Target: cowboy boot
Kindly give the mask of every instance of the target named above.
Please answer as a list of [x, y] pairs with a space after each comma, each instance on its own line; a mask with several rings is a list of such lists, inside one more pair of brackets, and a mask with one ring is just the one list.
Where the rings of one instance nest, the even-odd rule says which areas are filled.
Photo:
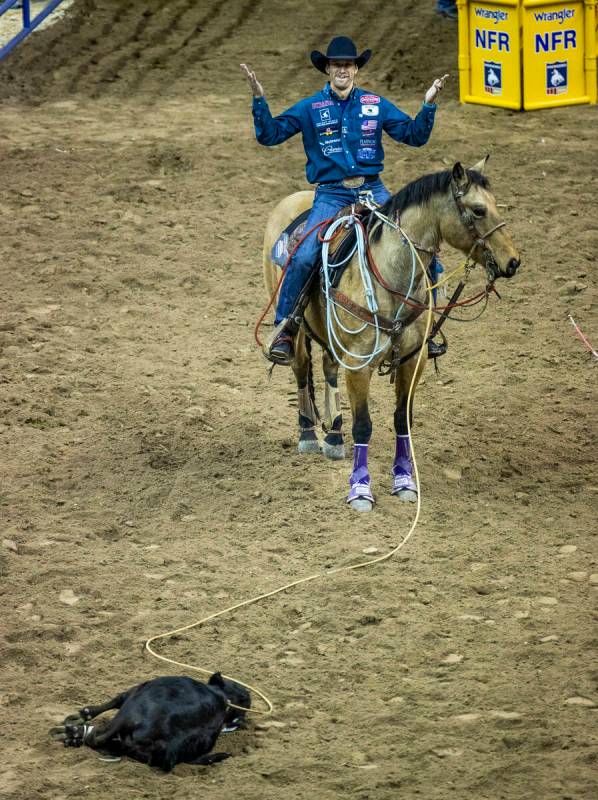
[[289, 366], [294, 357], [294, 340], [299, 327], [294, 318], [287, 318], [280, 323], [274, 332], [272, 340], [265, 354], [267, 358], [275, 364], [283, 366]]
[[275, 364], [286, 366], [290, 365], [294, 357], [294, 340], [302, 321], [304, 313], [311, 298], [312, 289], [317, 278], [317, 270], [312, 270], [301, 291], [289, 316], [280, 323], [275, 330], [270, 344], [266, 353], [266, 357]]

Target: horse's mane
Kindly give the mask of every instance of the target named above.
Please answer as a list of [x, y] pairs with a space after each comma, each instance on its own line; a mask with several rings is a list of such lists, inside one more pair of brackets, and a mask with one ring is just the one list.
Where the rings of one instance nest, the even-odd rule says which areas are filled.
[[[380, 209], [381, 213], [393, 220], [400, 215], [409, 207], [415, 205], [422, 205], [429, 201], [433, 195], [446, 193], [450, 186], [452, 178], [452, 170], [446, 170], [425, 175], [409, 183], [387, 201]], [[466, 172], [471, 182], [484, 188], [489, 188], [489, 180], [477, 170], [467, 169]], [[380, 237], [384, 226], [379, 225], [373, 230], [371, 238], [376, 242]]]

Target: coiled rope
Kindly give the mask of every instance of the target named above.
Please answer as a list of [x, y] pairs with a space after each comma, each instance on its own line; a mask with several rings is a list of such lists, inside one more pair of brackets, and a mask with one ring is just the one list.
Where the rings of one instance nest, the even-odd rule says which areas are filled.
[[[363, 225], [358, 222], [352, 214], [335, 220], [328, 229], [322, 247], [322, 255], [324, 291], [326, 303], [326, 324], [329, 346], [336, 361], [345, 369], [351, 371], [358, 371], [367, 367], [388, 348], [389, 337], [381, 332], [377, 318], [378, 306], [367, 256], [367, 241]], [[337, 305], [331, 296], [331, 279], [329, 257], [329, 242], [333, 240], [338, 229], [351, 226], [355, 227], [356, 245], [360, 275], [368, 309], [374, 317], [374, 324], [365, 322], [356, 328], [349, 328], [338, 318]], [[339, 337], [338, 330], [351, 335], [359, 335], [369, 326], [375, 329], [375, 341], [372, 349], [368, 354], [355, 353], [343, 344]], [[407, 240], [410, 246], [412, 262], [409, 288], [395, 315], [395, 319], [398, 319], [413, 289], [419, 256], [411, 240]], [[333, 263], [333, 269], [341, 266], [354, 256], [355, 248], [343, 261]], [[344, 357], [354, 358], [358, 363], [356, 365], [348, 364]]]

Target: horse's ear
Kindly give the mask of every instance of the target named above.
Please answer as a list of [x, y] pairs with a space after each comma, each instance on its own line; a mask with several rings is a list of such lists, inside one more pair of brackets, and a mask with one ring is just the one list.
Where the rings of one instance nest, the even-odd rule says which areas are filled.
[[468, 178], [465, 170], [460, 162], [456, 162], [453, 168], [452, 173], [453, 180], [458, 189], [465, 188], [468, 182]]
[[478, 163], [471, 167], [471, 169], [481, 174], [484, 174], [486, 164], [490, 156], [488, 153], [483, 159], [478, 162]]
[[208, 685], [214, 685], [218, 686], [223, 689], [225, 686], [224, 680], [220, 672], [216, 672], [209, 678]]

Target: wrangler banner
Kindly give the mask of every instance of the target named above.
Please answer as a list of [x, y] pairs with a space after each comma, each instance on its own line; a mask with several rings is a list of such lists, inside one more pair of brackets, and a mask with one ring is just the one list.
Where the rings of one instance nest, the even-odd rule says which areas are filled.
[[463, 102], [474, 102], [517, 109], [521, 107], [521, 50], [518, 0], [499, 0], [493, 3], [477, 2], [468, 2], [467, 9], [459, 8], [460, 28], [467, 24], [467, 38], [469, 61], [469, 79], [461, 82], [461, 98]]
[[472, 0], [456, 0], [459, 11], [459, 64], [461, 101], [517, 109], [538, 109], [547, 107], [596, 102], [596, 0], [572, 0], [568, 3], [561, 0], [496, 0], [492, 2], [476, 2]]
[[582, 2], [539, 2], [535, 0], [523, 0], [523, 66], [524, 108], [529, 109], [595, 102], [591, 97], [591, 87], [587, 86], [585, 63], [586, 43], [586, 23], [593, 33], [593, 25], [589, 18], [586, 22], [586, 5]]

